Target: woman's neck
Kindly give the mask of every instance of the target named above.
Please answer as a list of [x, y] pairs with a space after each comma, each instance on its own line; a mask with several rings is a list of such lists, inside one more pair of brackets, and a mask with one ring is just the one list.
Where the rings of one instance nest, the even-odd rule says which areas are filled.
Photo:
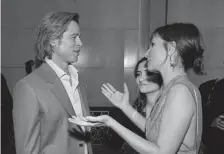
[[173, 79], [178, 76], [185, 76], [187, 75], [184, 69], [184, 68], [177, 67], [175, 68], [170, 68], [162, 70], [161, 73], [163, 80], [163, 86], [165, 86]]

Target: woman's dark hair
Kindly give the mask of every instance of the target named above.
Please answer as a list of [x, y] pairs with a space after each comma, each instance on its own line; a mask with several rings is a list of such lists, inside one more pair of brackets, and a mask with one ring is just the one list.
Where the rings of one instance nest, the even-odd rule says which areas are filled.
[[[148, 76], [147, 80], [150, 82], [152, 82], [157, 83], [161, 88], [162, 82], [162, 78], [160, 73], [158, 72], [160, 71], [147, 71], [147, 78]], [[139, 65], [140, 64], [143, 62], [147, 62], [145, 64], [146, 69], [148, 65], [147, 60], [147, 59], [148, 58], [144, 57], [140, 59], [135, 66], [134, 71], [134, 75], [136, 79], [138, 75], [137, 73]]]
[[61, 39], [63, 35], [63, 34], [67, 29], [71, 21], [75, 21], [78, 25], [79, 21], [79, 14], [75, 13], [65, 12], [50, 12], [42, 19], [36, 30], [35, 41], [35, 48], [36, 58], [37, 56], [39, 60], [44, 61], [45, 61], [45, 57], [47, 57], [50, 59], [51, 59], [53, 50], [52, 49], [51, 41], [57, 39]]
[[175, 24], [170, 24], [157, 28], [153, 33], [151, 39], [151, 41], [154, 36], [158, 36], [160, 37], [164, 40], [166, 41], [164, 45], [166, 50], [166, 43], [169, 42], [175, 41], [176, 45], [176, 48], [179, 54], [182, 59], [182, 63], [184, 67], [185, 71], [186, 71], [191, 68], [198, 74], [203, 74], [203, 54], [204, 50], [201, 45], [202, 37], [199, 30], [194, 24], [188, 23], [173, 23]]
[[[139, 90], [138, 95], [138, 96], [136, 100], [133, 105], [134, 108], [140, 113], [144, 116], [145, 116], [145, 112], [143, 112], [144, 107], [145, 109], [146, 103], [147, 101], [146, 96], [143, 92], [142, 94]], [[161, 87], [163, 83], [162, 77], [159, 71], [147, 71], [147, 79], [149, 82], [153, 82], [159, 85], [159, 87]], [[146, 62], [145, 65], [146, 69], [148, 64], [147, 61], [147, 59], [148, 58], [144, 57], [140, 59], [137, 63], [134, 69], [134, 75], [136, 79], [138, 75], [137, 74], [138, 69], [139, 65], [143, 62]]]

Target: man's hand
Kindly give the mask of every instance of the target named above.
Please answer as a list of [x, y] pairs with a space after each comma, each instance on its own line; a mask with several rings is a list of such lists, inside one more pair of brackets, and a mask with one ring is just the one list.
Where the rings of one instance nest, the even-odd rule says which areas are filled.
[[219, 116], [213, 120], [213, 121], [211, 125], [211, 127], [216, 127], [224, 131], [224, 115], [221, 115]]

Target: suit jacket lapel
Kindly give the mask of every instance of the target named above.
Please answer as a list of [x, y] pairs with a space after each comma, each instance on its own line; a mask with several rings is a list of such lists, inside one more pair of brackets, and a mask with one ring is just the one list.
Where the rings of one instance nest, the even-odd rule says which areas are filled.
[[[49, 84], [49, 88], [58, 100], [61, 105], [61, 107], [63, 107], [70, 117], [76, 115], [72, 105], [65, 89], [62, 83], [53, 70], [48, 64], [44, 63], [39, 67], [39, 68], [35, 70], [38, 75], [47, 82], [45, 83], [48, 84]], [[74, 124], [70, 126], [72, 127], [71, 128], [76, 130], [81, 133], [83, 133], [83, 132], [80, 126]]]
[[74, 116], [75, 114], [74, 110], [66, 91], [62, 83], [53, 70], [48, 64], [44, 63], [39, 67], [41, 68], [36, 69], [36, 71], [38, 74], [40, 76], [51, 85], [50, 88], [50, 89], [55, 96], [59, 101], [64, 109], [65, 109], [69, 116]]
[[86, 94], [82, 86], [80, 86], [80, 83], [77, 88], [79, 93], [81, 104], [82, 108], [83, 116], [89, 116], [90, 115], [89, 110], [89, 109], [85, 95]]
[[[84, 87], [80, 86], [80, 83], [77, 88], [78, 88], [78, 90], [80, 98], [82, 108], [83, 116], [85, 117], [90, 115], [90, 112], [86, 96], [85, 97], [86, 93], [84, 89]], [[90, 132], [91, 131], [91, 127], [85, 127], [87, 132]]]
[[73, 107], [71, 103], [68, 95], [64, 87], [59, 78], [57, 78], [54, 83], [54, 85], [51, 90], [52, 90], [52, 91], [55, 95], [56, 97], [59, 101], [70, 116], [74, 116], [76, 115], [74, 111]]
[[[54, 86], [52, 87], [52, 91], [55, 95], [56, 97], [67, 112], [70, 117], [75, 116], [76, 116], [75, 112], [72, 105], [68, 95], [62, 83], [59, 78], [57, 78], [54, 83]], [[83, 133], [84, 133], [82, 129], [79, 125], [74, 125], [73, 123], [72, 128], [77, 130], [78, 132]]]

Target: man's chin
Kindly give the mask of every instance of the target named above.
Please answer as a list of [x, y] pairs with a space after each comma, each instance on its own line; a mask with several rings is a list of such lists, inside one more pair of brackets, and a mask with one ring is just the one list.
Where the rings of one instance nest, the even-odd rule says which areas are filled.
[[73, 65], [77, 64], [78, 60], [73, 62], [70, 64]]
[[69, 64], [73, 65], [77, 63], [78, 62], [78, 58], [75, 59], [70, 61]]

